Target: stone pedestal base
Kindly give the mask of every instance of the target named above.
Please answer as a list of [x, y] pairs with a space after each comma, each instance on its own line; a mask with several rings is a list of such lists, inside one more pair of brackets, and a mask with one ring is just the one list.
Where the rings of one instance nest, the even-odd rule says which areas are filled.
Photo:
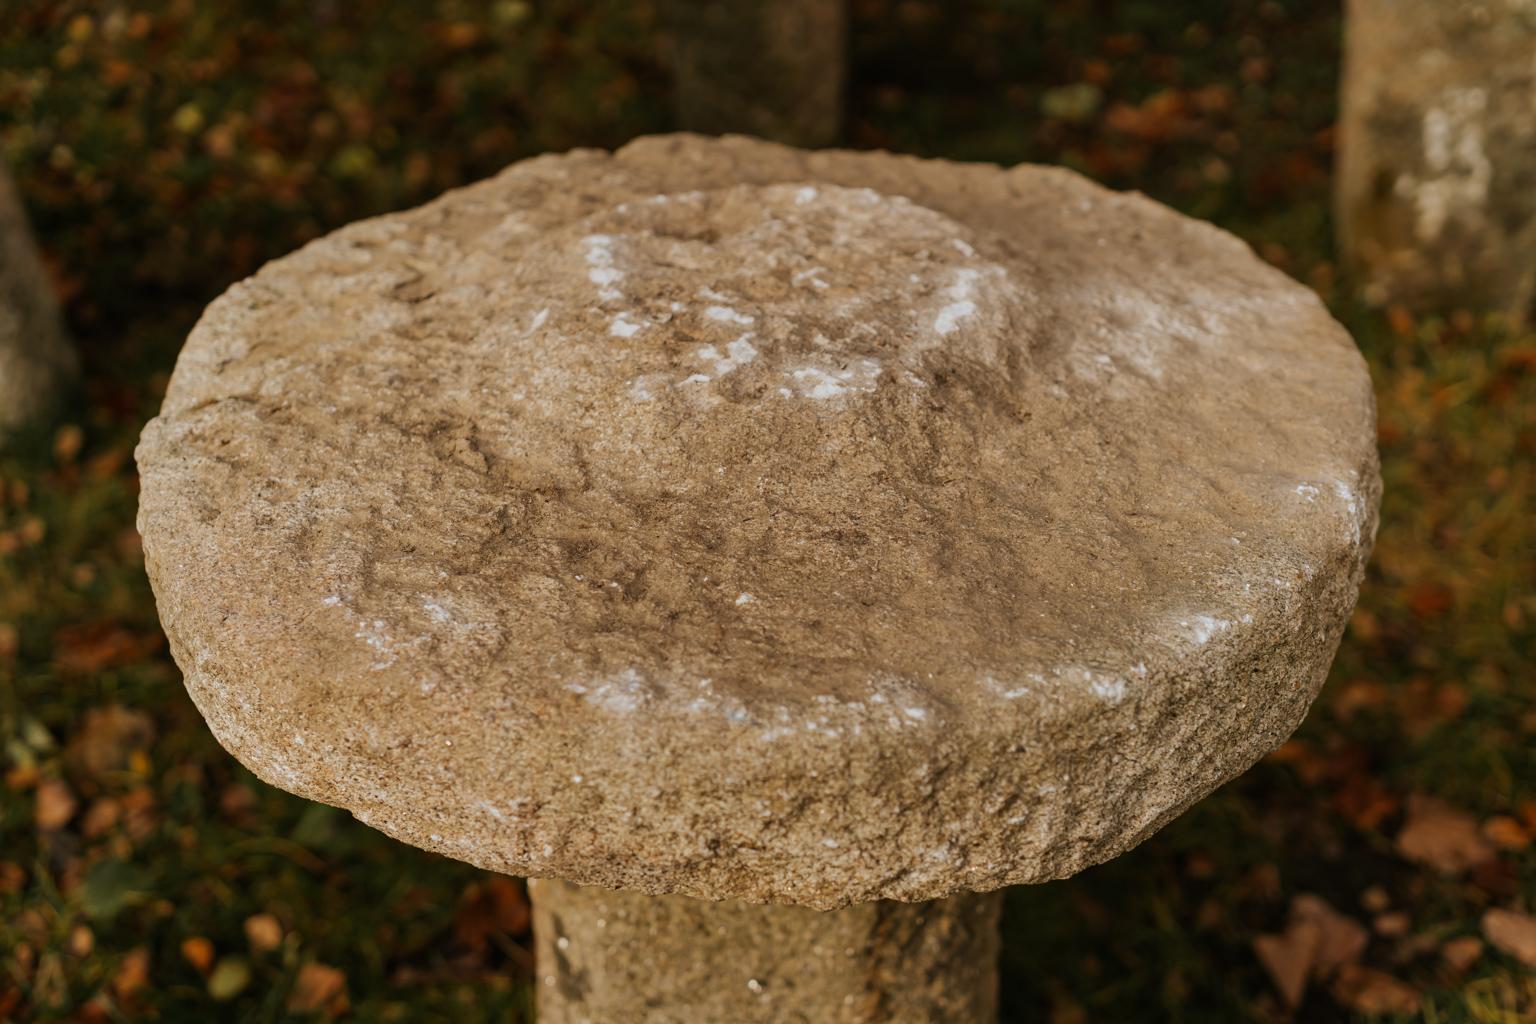
[[3, 164], [0, 160], [0, 436], [43, 413], [75, 370], [75, 353], [64, 332], [53, 293], [18, 196]]
[[740, 132], [798, 146], [826, 146], [837, 140], [841, 126], [846, 58], [847, 14], [843, 0], [666, 0], [664, 6], [671, 36], [676, 110], [679, 128], [710, 134]]
[[1527, 0], [1350, 0], [1336, 201], [1339, 232], [1346, 263], [1371, 301], [1403, 303], [1424, 310], [1465, 308], [1524, 316], [1536, 295], [1536, 21], [1536, 7]]
[[640, 895], [531, 879], [536, 945], [539, 1024], [768, 1024], [863, 1024], [877, 1022], [968, 1024], [996, 1021], [1000, 893], [970, 894], [922, 903], [875, 902], [828, 913], [799, 908]]

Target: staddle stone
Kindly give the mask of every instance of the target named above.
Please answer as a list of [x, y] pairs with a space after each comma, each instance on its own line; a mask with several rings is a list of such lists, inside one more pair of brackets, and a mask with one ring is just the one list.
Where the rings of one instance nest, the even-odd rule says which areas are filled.
[[875, 153], [805, 152], [740, 138], [675, 136], [533, 159], [416, 209], [351, 225], [271, 264], [212, 303], [182, 352], [162, 410], [141, 442], [143, 547], [164, 623], [191, 694], [222, 743], [267, 782], [333, 805], [406, 842], [499, 871], [640, 892], [832, 909], [879, 899], [919, 901], [1066, 876], [1130, 848], [1287, 737], [1320, 687], [1352, 606], [1375, 528], [1379, 484], [1370, 380], [1352, 341], [1315, 298], [1224, 232], [1060, 169], [952, 164]]

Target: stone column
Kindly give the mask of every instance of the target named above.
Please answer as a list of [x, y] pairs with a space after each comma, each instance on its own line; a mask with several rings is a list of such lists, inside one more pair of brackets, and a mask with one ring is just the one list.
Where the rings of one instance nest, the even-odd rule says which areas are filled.
[[969, 894], [921, 903], [873, 902], [835, 911], [638, 895], [547, 880], [530, 880], [536, 941], [538, 1008], [540, 1024], [700, 1024], [704, 1022], [783, 1024], [873, 1024], [877, 1022], [992, 1023], [996, 1018], [1001, 893]]
[[1536, 0], [1349, 0], [1336, 214], [1344, 258], [1369, 299], [1424, 309], [1465, 308], [1525, 315], [1536, 295]]
[[74, 352], [62, 327], [54, 295], [33, 240], [19, 197], [4, 167], [0, 165], [0, 436], [43, 411], [75, 367]]
[[664, 0], [671, 40], [676, 112], [679, 128], [711, 134], [739, 132], [799, 146], [824, 146], [835, 142], [841, 129], [846, 58], [847, 16], [844, 0]]

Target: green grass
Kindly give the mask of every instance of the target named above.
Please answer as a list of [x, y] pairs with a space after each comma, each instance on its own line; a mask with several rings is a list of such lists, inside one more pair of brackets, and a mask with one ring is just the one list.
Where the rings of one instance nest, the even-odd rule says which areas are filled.
[[[218, 748], [185, 695], [159, 632], [136, 541], [132, 444], [156, 406], [177, 347], [206, 301], [262, 262], [348, 220], [412, 204], [538, 151], [614, 143], [669, 125], [650, 4], [603, 0], [332, 4], [147, 0], [119, 6], [10, 0], [0, 21], [0, 146], [15, 169], [86, 362], [85, 378], [63, 413], [0, 457], [0, 1021], [273, 1021], [300, 1018], [306, 964], [340, 969], [353, 1020], [498, 1021], [528, 1017], [528, 938], [517, 915], [488, 899], [484, 873], [389, 841], [339, 813], [261, 785]], [[1425, 1021], [1506, 1024], [1536, 1011], [1531, 972], [1491, 949], [1460, 975], [1440, 959], [1445, 940], [1475, 934], [1488, 906], [1536, 907], [1536, 856], [1529, 845], [1456, 877], [1404, 861], [1394, 844], [1409, 793], [1435, 794], [1482, 821], [1508, 815], [1536, 830], [1536, 680], [1532, 680], [1536, 558], [1536, 338], [1464, 315], [1421, 321], [1357, 307], [1333, 270], [1327, 206], [1338, 54], [1337, 5], [1321, 1], [857, 0], [849, 143], [957, 158], [1065, 163], [1225, 225], [1325, 297], [1358, 338], [1377, 380], [1386, 495], [1376, 559], [1329, 686], [1296, 741], [1132, 853], [1072, 880], [1010, 893], [1004, 966], [1005, 1020], [1230, 1022], [1287, 1019], [1251, 945], [1256, 935], [1281, 931], [1293, 896], [1313, 892], [1367, 925], [1383, 901], [1409, 918], [1406, 934], [1373, 936], [1361, 960], [1423, 992]], [[1316, 983], [1293, 1019], [1344, 1022], [1360, 1015]], [[245, 922], [264, 913], [283, 924], [276, 948], [252, 948]], [[74, 801], [60, 828], [39, 829], [36, 814]]]

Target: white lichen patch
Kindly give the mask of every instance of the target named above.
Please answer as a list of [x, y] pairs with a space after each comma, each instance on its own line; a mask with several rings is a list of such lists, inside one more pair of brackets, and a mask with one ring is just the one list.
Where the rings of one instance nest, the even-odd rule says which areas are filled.
[[1116, 704], [1126, 696], [1126, 681], [1120, 678], [1109, 676], [1099, 676], [1092, 679], [1089, 684], [1090, 692], [1101, 699]]
[[[389, 668], [398, 660], [400, 644], [394, 640], [385, 621], [381, 619], [364, 620], [359, 618], [353, 636], [361, 640], [376, 653], [376, 657], [371, 667], [375, 672]], [[425, 638], [418, 638], [408, 642], [403, 646], [414, 646]]]
[[730, 373], [738, 368], [755, 360], [759, 352], [750, 340], [754, 336], [749, 332], [729, 343], [723, 355], [716, 345], [704, 345], [695, 352], [697, 358], [710, 363], [717, 378]]
[[1230, 620], [1206, 614], [1199, 614], [1181, 620], [1179, 624], [1187, 630], [1190, 638], [1196, 646], [1204, 646], [1215, 636], [1230, 629], [1235, 624]]
[[789, 370], [786, 375], [791, 392], [798, 397], [819, 400], [842, 398], [851, 395], [873, 391], [882, 372], [881, 362], [865, 357], [850, 361], [846, 366], [832, 368], [802, 367]]
[[751, 325], [755, 320], [754, 316], [743, 314], [728, 306], [720, 305], [711, 305], [705, 309], [705, 316], [712, 320], [740, 325]]
[[607, 678], [585, 683], [573, 681], [565, 683], [565, 690], [581, 695], [587, 702], [615, 714], [625, 714], [635, 712], [652, 701], [656, 689], [634, 669], [626, 669]]
[[802, 287], [808, 284], [815, 289], [824, 290], [831, 286], [820, 276], [826, 272], [825, 268], [820, 266], [814, 266], [794, 273], [791, 278], [791, 283], [797, 287]]
[[1345, 505], [1348, 512], [1353, 515], [1357, 513], [1359, 507], [1356, 493], [1351, 486], [1342, 481], [1334, 481], [1333, 490], [1335, 494]]
[[622, 298], [622, 293], [614, 286], [626, 275], [615, 266], [615, 256], [613, 250], [614, 237], [604, 234], [587, 235], [582, 241], [585, 261], [588, 267], [588, 280], [598, 287], [599, 297], [605, 301], [612, 301]]
[[1044, 677], [1034, 673], [1025, 673], [1026, 680], [1000, 680], [990, 675], [983, 677], [982, 682], [991, 692], [1004, 699], [1012, 701], [1027, 697], [1046, 686]]
[[1365, 525], [1365, 518], [1361, 513], [1361, 502], [1359, 496], [1353, 487], [1340, 479], [1333, 482], [1332, 489], [1335, 496], [1343, 506], [1347, 519], [1346, 535], [1352, 543], [1360, 543]]
[[322, 605], [329, 608], [339, 608], [351, 626], [353, 637], [361, 641], [374, 655], [370, 668], [374, 671], [380, 671], [390, 668], [398, 661], [402, 653], [426, 643], [430, 638], [423, 635], [402, 641], [396, 639], [392, 629], [385, 619], [362, 615], [351, 606], [343, 594], [333, 593], [322, 598]]
[[947, 335], [957, 329], [961, 321], [975, 313], [977, 308], [974, 298], [976, 281], [981, 273], [974, 268], [962, 268], [957, 270], [954, 283], [947, 289], [946, 293], [949, 303], [940, 309], [933, 322], [933, 330], [940, 335]]
[[645, 325], [628, 319], [628, 314], [621, 312], [611, 319], [609, 331], [610, 335], [622, 338], [631, 338], [640, 332]]

